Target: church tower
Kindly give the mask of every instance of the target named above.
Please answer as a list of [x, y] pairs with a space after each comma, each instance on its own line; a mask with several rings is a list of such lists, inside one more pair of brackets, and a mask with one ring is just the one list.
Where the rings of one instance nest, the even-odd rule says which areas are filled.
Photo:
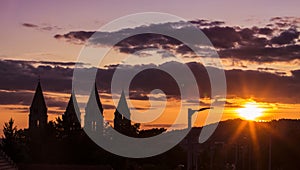
[[104, 124], [103, 117], [103, 109], [98, 92], [96, 82], [95, 83], [93, 88], [92, 88], [90, 96], [85, 109], [85, 113], [84, 124], [85, 130], [96, 132], [96, 131], [102, 133], [103, 131], [103, 122]]
[[62, 119], [64, 123], [66, 130], [70, 130], [70, 131], [74, 130], [78, 130], [81, 129], [81, 121], [80, 116], [81, 116], [80, 112], [76, 99], [75, 95], [72, 93], [69, 100], [65, 113], [62, 115]]
[[47, 120], [48, 118], [47, 113], [47, 109], [43, 94], [40, 81], [39, 81], [36, 89], [32, 103], [30, 107], [29, 122], [29, 130], [41, 129], [45, 129], [47, 125]]
[[124, 91], [122, 91], [120, 99], [116, 110], [114, 114], [114, 129], [121, 133], [126, 134], [130, 133], [131, 127], [131, 123], [130, 116], [131, 116], [126, 99]]

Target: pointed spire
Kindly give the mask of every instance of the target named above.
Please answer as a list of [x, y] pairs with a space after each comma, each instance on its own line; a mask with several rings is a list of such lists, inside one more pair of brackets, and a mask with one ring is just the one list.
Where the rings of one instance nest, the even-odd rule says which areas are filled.
[[123, 115], [124, 116], [126, 117], [124, 118], [130, 119], [130, 115], [131, 117], [128, 105], [126, 99], [125, 95], [124, 90], [122, 90], [119, 102], [117, 107], [117, 111]]
[[98, 92], [96, 82], [95, 82], [93, 87], [92, 87], [88, 102], [87, 103], [85, 110], [84, 125], [85, 129], [89, 131], [97, 131], [100, 135], [103, 131], [103, 109]]
[[70, 113], [68, 112], [67, 111], [75, 111], [74, 107], [73, 98], [73, 92], [70, 97], [66, 108], [66, 113]]
[[96, 82], [94, 83], [94, 87], [92, 88], [90, 96], [87, 103], [87, 108], [90, 107], [95, 107], [95, 100], [96, 102], [96, 103], [102, 115], [103, 115], [103, 109], [101, 101], [99, 95]]
[[34, 129], [45, 128], [47, 125], [47, 117], [48, 119], [47, 113], [47, 109], [42, 90], [40, 81], [38, 81], [38, 84], [33, 98], [32, 103], [30, 107], [29, 122], [29, 128], [30, 130]]
[[77, 102], [76, 97], [73, 96], [75, 96], [73, 91], [72, 93], [69, 100], [65, 113], [65, 116], [69, 119], [71, 120], [69, 121], [76, 121], [75, 117], [76, 118], [79, 120], [80, 123], [80, 112]]
[[130, 135], [131, 131], [131, 127], [130, 112], [126, 99], [125, 94], [123, 89], [122, 91], [118, 105], [116, 110], [114, 114], [114, 129], [121, 133], [125, 134], [126, 135]]
[[43, 92], [41, 86], [40, 80], [39, 79], [38, 83], [34, 96], [34, 97], [32, 101], [31, 108], [36, 107], [42, 107], [46, 108], [46, 104], [44, 99]]

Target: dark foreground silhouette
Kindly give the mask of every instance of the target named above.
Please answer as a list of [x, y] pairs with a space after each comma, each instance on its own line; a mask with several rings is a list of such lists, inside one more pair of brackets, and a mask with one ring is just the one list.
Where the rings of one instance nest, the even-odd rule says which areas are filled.
[[[4, 125], [4, 137], [1, 147], [18, 165], [20, 169], [112, 169], [185, 169], [187, 160], [186, 143], [186, 138], [176, 146], [167, 152], [163, 154], [148, 158], [138, 159], [131, 159], [118, 156], [105, 151], [99, 147], [80, 129], [70, 132], [64, 130], [61, 120], [58, 118], [56, 122], [49, 121], [43, 138], [35, 139], [30, 138], [27, 130], [18, 130], [14, 127], [13, 120]], [[201, 144], [197, 143], [201, 128], [193, 128], [189, 134], [192, 140], [194, 158], [198, 169], [241, 169], [245, 170], [260, 169], [300, 169], [300, 120], [282, 120], [267, 122], [254, 122], [237, 119], [235, 120], [228, 120], [220, 123], [214, 134], [205, 143]], [[176, 133], [180, 131], [163, 132], [166, 129], [159, 129], [141, 130], [137, 127], [136, 134], [130, 135], [137, 137], [147, 137], [163, 133]]]

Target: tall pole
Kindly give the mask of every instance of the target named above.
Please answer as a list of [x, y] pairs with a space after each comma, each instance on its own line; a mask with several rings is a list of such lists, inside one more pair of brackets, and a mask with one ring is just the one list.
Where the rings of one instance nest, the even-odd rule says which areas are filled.
[[[187, 170], [193, 170], [193, 151], [191, 138], [191, 134], [188, 134], [187, 139], [188, 150], [187, 165]], [[191, 122], [192, 116], [196, 111], [189, 108], [188, 111], [188, 130], [191, 130], [192, 127]]]
[[196, 111], [189, 108], [188, 109], [188, 130], [190, 130], [192, 126], [191, 127], [191, 122], [192, 116]]
[[[192, 144], [191, 134], [188, 134], [187, 139], [188, 156], [187, 161], [187, 170], [195, 170], [196, 166], [195, 168], [193, 158], [194, 157], [193, 153], [193, 149]], [[192, 118], [193, 114], [197, 113], [195, 112], [199, 112], [209, 109], [213, 109], [210, 107], [205, 107], [207, 108], [202, 108], [198, 110], [194, 110], [189, 108], [188, 111], [188, 130], [191, 130], [192, 126]]]
[[269, 163], [268, 169], [271, 170], [272, 168], [271, 169], [272, 159], [271, 161], [272, 157], [272, 137], [270, 133], [269, 140], [269, 160], [268, 165]]

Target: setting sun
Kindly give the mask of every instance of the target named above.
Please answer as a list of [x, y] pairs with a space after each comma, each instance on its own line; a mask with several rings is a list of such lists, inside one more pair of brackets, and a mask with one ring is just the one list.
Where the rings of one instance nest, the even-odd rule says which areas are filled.
[[243, 108], [241, 108], [237, 109], [237, 111], [240, 117], [242, 117], [248, 120], [254, 120], [258, 117], [262, 116], [262, 111], [263, 113], [264, 109], [258, 107], [258, 105], [254, 102], [248, 102], [250, 103], [246, 103]]

